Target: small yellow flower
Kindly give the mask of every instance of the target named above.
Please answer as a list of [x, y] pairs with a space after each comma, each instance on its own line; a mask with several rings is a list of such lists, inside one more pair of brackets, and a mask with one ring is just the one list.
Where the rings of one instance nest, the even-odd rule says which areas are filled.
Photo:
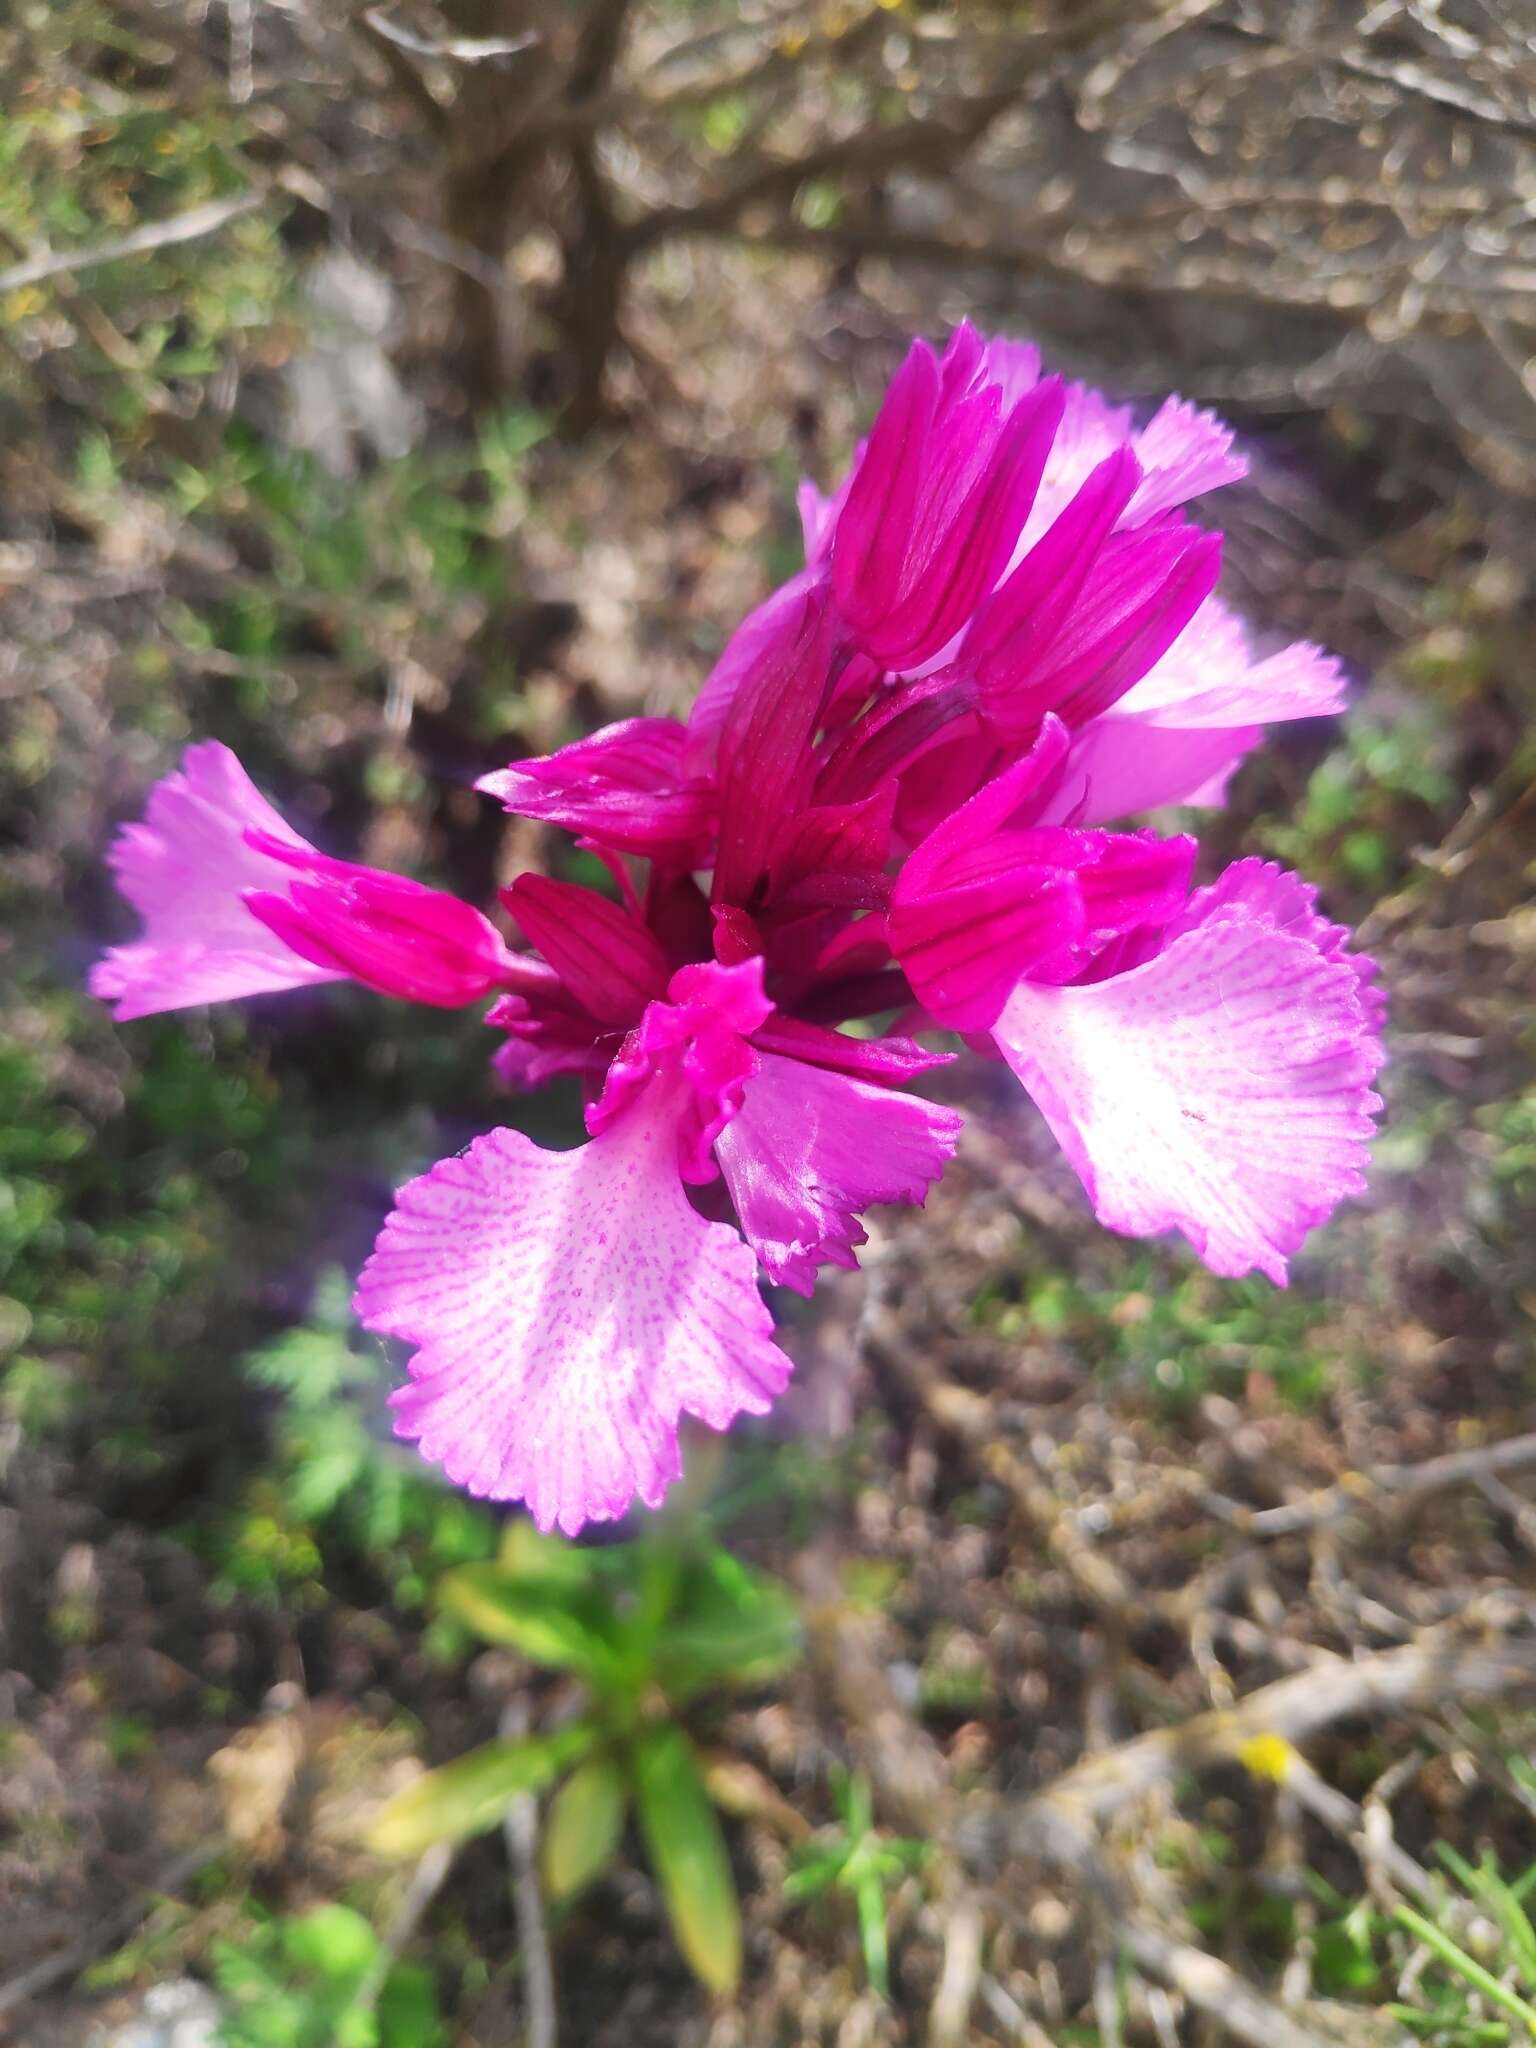
[[1239, 1746], [1238, 1755], [1240, 1761], [1253, 1776], [1280, 1784], [1285, 1782], [1297, 1754], [1283, 1736], [1267, 1733], [1250, 1738]]

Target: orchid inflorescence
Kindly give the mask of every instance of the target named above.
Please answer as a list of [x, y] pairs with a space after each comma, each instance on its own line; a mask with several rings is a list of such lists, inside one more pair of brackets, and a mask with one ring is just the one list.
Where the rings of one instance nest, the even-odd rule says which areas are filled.
[[915, 1034], [940, 1028], [1010, 1067], [1045, 1117], [1106, 1226], [1138, 1236], [1180, 1229], [1214, 1273], [1286, 1279], [1288, 1255], [1363, 1179], [1383, 1007], [1374, 972], [1297, 876], [1250, 858], [1194, 889], [1194, 839], [1108, 825], [1165, 804], [1214, 805], [1265, 723], [1338, 710], [1344, 685], [1337, 661], [1308, 643], [1256, 660], [1243, 625], [1215, 593], [1221, 541], [1183, 516], [1186, 502], [1245, 473], [1227, 427], [1172, 398], [1143, 427], [1091, 390], [1043, 375], [1034, 349], [959, 328], [943, 354], [914, 345], [839, 490], [801, 489], [807, 566], [740, 624], [685, 721], [641, 716], [480, 781], [512, 813], [567, 828], [611, 873], [614, 893], [524, 872], [501, 895], [528, 948], [514, 950], [479, 911], [440, 890], [318, 853], [269, 806], [222, 744], [195, 745], [112, 848], [115, 875], [146, 929], [97, 964], [91, 986], [124, 1017], [341, 979], [430, 1005], [490, 1004], [497, 1074], [515, 1091], [574, 1074], [585, 1088], [587, 1144], [555, 1153], [501, 1126], [401, 1188], [356, 1290], [362, 1323], [414, 1346], [395, 1427], [474, 1495], [526, 1502], [540, 1525], [570, 1531], [661, 1499], [678, 1471], [681, 1417], [717, 1428], [767, 1409], [789, 1379], [758, 1276], [809, 1295], [821, 1265], [853, 1267], [867, 1206], [921, 1202], [955, 1150], [962, 1118], [903, 1089], [955, 1053], [925, 1049]]

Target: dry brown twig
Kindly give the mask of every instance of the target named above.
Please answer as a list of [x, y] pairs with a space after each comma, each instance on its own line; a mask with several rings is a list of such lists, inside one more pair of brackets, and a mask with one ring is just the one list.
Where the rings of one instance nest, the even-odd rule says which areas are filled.
[[[536, 1795], [524, 1792], [508, 1802], [502, 1827], [511, 1873], [512, 1900], [518, 1932], [526, 2005], [525, 2048], [557, 2048], [558, 2020], [554, 1974], [537, 1860], [538, 1822]], [[520, 1698], [510, 1701], [500, 1717], [499, 1733], [503, 1740], [526, 1736], [531, 1723], [527, 1702]]]
[[1156, 1730], [1086, 1759], [1003, 1820], [1004, 1837], [1009, 1850], [1026, 1854], [1106, 1824], [1126, 1806], [1181, 1774], [1244, 1758], [1243, 1752], [1260, 1739], [1293, 1748], [1339, 1721], [1410, 1710], [1430, 1712], [1445, 1704], [1502, 1696], [1536, 1686], [1536, 1643], [1468, 1644], [1447, 1630], [1417, 1642], [1352, 1660], [1340, 1659], [1275, 1681], [1228, 1708], [1210, 1711], [1178, 1727]]
[[[1331, 1788], [1300, 1753], [1299, 1745], [1342, 1720], [1410, 1711], [1428, 1714], [1536, 1687], [1536, 1643], [1498, 1635], [1520, 1619], [1519, 1602], [1508, 1602], [1388, 1649], [1351, 1659], [1314, 1651], [1293, 1674], [1182, 1723], [1092, 1752], [1032, 1799], [994, 1811], [981, 1829], [964, 1822], [954, 1837], [963, 1855], [1002, 1853], [1044, 1862], [1067, 1874], [1094, 1905], [1103, 1937], [1145, 1975], [1254, 2048], [1322, 2048], [1339, 2037], [1329, 2015], [1302, 2002], [1293, 2011], [1265, 1996], [1181, 1929], [1176, 1899], [1154, 1877], [1130, 1873], [1108, 1846], [1109, 1831], [1125, 1813], [1192, 1773], [1235, 1762], [1277, 1782], [1292, 1805], [1305, 1809], [1354, 1848], [1373, 1884], [1422, 1901], [1433, 1892], [1429, 1876], [1392, 1838], [1390, 1822]], [[1086, 1517], [1061, 1499], [1039, 1467], [998, 1431], [994, 1404], [942, 1377], [878, 1299], [862, 1318], [860, 1338], [872, 1356], [896, 1375], [929, 1416], [1008, 1490], [1031, 1529], [1062, 1565], [1079, 1595], [1113, 1634], [1159, 1615], [1195, 1635], [1202, 1615], [1207, 1623], [1207, 1675], [1218, 1698], [1233, 1682], [1209, 1650], [1217, 1618], [1211, 1611], [1229, 1587], [1258, 1571], [1262, 1551], [1250, 1545], [1170, 1596], [1139, 1593], [1089, 1538]], [[1253, 1511], [1214, 1495], [1196, 1474], [1157, 1474], [1159, 1499], [1203, 1508], [1250, 1537], [1302, 1534], [1336, 1543], [1341, 1525], [1363, 1504], [1386, 1508], [1536, 1464], [1536, 1434], [1407, 1466], [1376, 1467], [1282, 1509]], [[1334, 1558], [1335, 1592], [1361, 1613], [1377, 1606], [1344, 1579]], [[1255, 1622], [1256, 1647], [1273, 1661], [1274, 1629]], [[1110, 2003], [1110, 1979], [1100, 1972], [1097, 2001], [1102, 2032]], [[1393, 1628], [1409, 1634], [1412, 1625], [1393, 1614]]]
[[210, 235], [237, 218], [253, 212], [265, 203], [264, 193], [248, 191], [192, 208], [163, 220], [147, 223], [111, 240], [75, 249], [44, 251], [0, 271], [0, 293], [179, 245]]
[[[1314, 2048], [1336, 2038], [1287, 2012], [1189, 1939], [1137, 1894], [1105, 1849], [1105, 1829], [1124, 1810], [1191, 1771], [1236, 1761], [1285, 1785], [1383, 1868], [1395, 1884], [1422, 1897], [1428, 1877], [1393, 1844], [1368, 1841], [1363, 1811], [1324, 1784], [1295, 1746], [1339, 1721], [1409, 1709], [1422, 1710], [1536, 1688], [1536, 1643], [1467, 1644], [1448, 1631], [1441, 1637], [1279, 1680], [1235, 1704], [1087, 1758], [1032, 1798], [993, 1817], [993, 1842], [1010, 1854], [1042, 1860], [1069, 1874], [1099, 1905], [1123, 1952], [1135, 1965], [1254, 2048]], [[961, 1839], [975, 1854], [976, 1831], [967, 1828]]]
[[1416, 1464], [1372, 1467], [1346, 1476], [1333, 1485], [1296, 1502], [1256, 1511], [1207, 1489], [1204, 1500], [1211, 1511], [1246, 1535], [1272, 1539], [1335, 1526], [1363, 1508], [1389, 1513], [1396, 1505], [1462, 1484], [1481, 1486], [1503, 1473], [1536, 1467], [1536, 1432], [1488, 1445], [1450, 1453]]

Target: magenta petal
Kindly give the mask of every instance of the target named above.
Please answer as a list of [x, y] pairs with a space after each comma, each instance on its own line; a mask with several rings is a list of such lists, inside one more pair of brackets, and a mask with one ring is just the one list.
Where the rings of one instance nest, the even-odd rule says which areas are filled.
[[1353, 933], [1346, 927], [1329, 920], [1317, 911], [1317, 888], [1274, 864], [1251, 858], [1230, 865], [1211, 886], [1197, 891], [1167, 929], [1166, 940], [1219, 920], [1259, 918], [1310, 943], [1327, 959], [1341, 961], [1355, 974], [1360, 1000], [1373, 1029], [1381, 1028], [1387, 1000], [1377, 983], [1378, 965], [1371, 957], [1353, 950]]
[[817, 773], [816, 794], [819, 802], [829, 804], [854, 802], [877, 791], [895, 777], [904, 781], [928, 754], [960, 728], [975, 724], [968, 682], [945, 668], [891, 691], [843, 734]]
[[939, 365], [927, 342], [917, 341], [893, 379], [863, 449], [838, 520], [832, 550], [832, 578], [840, 609], [855, 627], [875, 623], [897, 594], [917, 507], [924, 457], [940, 397]]
[[702, 864], [713, 836], [715, 796], [711, 783], [688, 773], [683, 762], [689, 728], [666, 718], [637, 718], [616, 723], [545, 758], [518, 762], [481, 778], [475, 787], [500, 799], [510, 812], [557, 824], [608, 849], [662, 860], [684, 868]]
[[717, 1142], [718, 1158], [745, 1234], [772, 1279], [809, 1295], [820, 1264], [855, 1266], [854, 1249], [866, 1236], [854, 1217], [875, 1202], [921, 1203], [954, 1151], [963, 1120], [956, 1112], [791, 1059], [764, 1053], [758, 1074], [747, 1084], [740, 1110]]
[[[1220, 538], [1172, 520], [1111, 537], [1099, 553], [1070, 610], [1051, 631], [1040, 632], [1029, 619], [1009, 638], [988, 634], [990, 643], [975, 664], [979, 704], [988, 722], [1002, 739], [1020, 737], [1030, 732], [1047, 710], [1055, 710], [1073, 726], [1081, 725], [1122, 698], [1172, 644], [1213, 590], [1220, 569]], [[1016, 575], [1030, 570], [1031, 556]]]
[[851, 803], [811, 806], [799, 814], [781, 836], [773, 857], [769, 886], [772, 897], [779, 901], [810, 879], [830, 877], [874, 878], [882, 876], [889, 854], [897, 785], [889, 780], [869, 795]]
[[1005, 566], [1032, 503], [1060, 415], [1060, 384], [1052, 379], [1034, 390], [991, 435], [990, 413], [1001, 409], [999, 393], [966, 399], [936, 430], [949, 439], [953, 455], [928, 481], [928, 501], [920, 509], [901, 583], [860, 637], [866, 652], [889, 667], [909, 669], [932, 659], [951, 643]]
[[810, 567], [789, 580], [746, 616], [731, 635], [689, 711], [683, 759], [684, 768], [690, 776], [707, 777], [715, 771], [720, 739], [741, 687], [795, 635], [803, 620], [807, 603], [816, 599], [826, 586], [825, 570]]
[[1242, 478], [1247, 472], [1247, 459], [1233, 449], [1234, 433], [1220, 418], [1171, 395], [1135, 438], [1133, 446], [1145, 478], [1132, 503], [1129, 516], [1138, 523], [1184, 504], [1193, 498]]
[[1181, 1229], [1212, 1271], [1229, 1276], [1260, 1270], [1283, 1286], [1289, 1257], [1342, 1198], [1363, 1191], [1366, 1144], [1379, 1101], [1368, 1085], [1383, 1055], [1354, 965], [1266, 919], [1208, 908], [1205, 920], [1175, 938], [1153, 959], [1108, 981], [1072, 987], [1018, 987], [993, 1032], [999, 1048], [1040, 1109], [1082, 1180], [1101, 1223], [1132, 1236]]
[[637, 1020], [647, 1002], [664, 992], [669, 967], [660, 946], [643, 924], [628, 911], [587, 887], [526, 873], [501, 893], [503, 903], [544, 959], [556, 969], [578, 1003], [604, 1022], [627, 1026]]
[[[1162, 930], [1184, 909], [1199, 847], [1188, 835], [1163, 836], [1149, 831], [1126, 833], [1079, 831], [1062, 834], [1078, 846], [1077, 873], [1082, 894], [1086, 929], [1084, 967], [1092, 967], [1094, 957], [1113, 942], [1146, 932]], [[1040, 828], [1039, 837], [1044, 840], [1050, 828]]]
[[307, 858], [312, 852], [254, 788], [235, 754], [211, 740], [187, 749], [180, 770], [163, 779], [150, 794], [143, 822], [123, 827], [108, 856], [122, 893], [145, 921], [141, 939], [109, 950], [90, 973], [91, 994], [113, 1003], [119, 1021], [168, 1010], [342, 979], [343, 971], [300, 956], [254, 917], [241, 898], [247, 889], [285, 888], [289, 876], [283, 864], [249, 846], [244, 831], [253, 827]]
[[1062, 409], [1060, 381], [1006, 388], [989, 373], [986, 348], [969, 328], [960, 327], [939, 365], [925, 344], [916, 344], [893, 381], [861, 456], [837, 519], [831, 561], [838, 610], [860, 648], [883, 667], [912, 671], [942, 653], [1006, 564], [1039, 486]]
[[744, 1087], [758, 1069], [759, 1055], [746, 1041], [770, 1015], [771, 1007], [763, 992], [763, 963], [758, 957], [734, 965], [696, 964], [681, 968], [671, 979], [665, 1001], [652, 1001], [611, 1064], [601, 1096], [587, 1111], [587, 1126], [594, 1138], [628, 1114], [642, 1093], [649, 1098], [664, 1090], [672, 1101], [676, 1136], [676, 1170], [689, 1183], [703, 1184], [717, 1177], [712, 1149], [719, 1134], [739, 1111]]
[[585, 1522], [618, 1519], [636, 1497], [655, 1508], [680, 1470], [677, 1427], [684, 1413], [722, 1430], [740, 1413], [764, 1413], [787, 1383], [791, 1362], [772, 1340], [772, 1321], [758, 1291], [753, 1255], [731, 1227], [702, 1219], [690, 1206], [678, 1177], [670, 1105], [658, 1097], [579, 1150], [545, 1153], [519, 1132], [498, 1128], [402, 1188], [357, 1286], [356, 1308], [366, 1327], [414, 1344], [410, 1384], [393, 1395], [397, 1431], [477, 1497], [525, 1501], [540, 1527], [575, 1534]]
[[485, 1023], [506, 1033], [506, 1042], [492, 1054], [491, 1066], [505, 1085], [517, 1092], [531, 1092], [566, 1074], [577, 1075], [592, 1086], [600, 1082], [621, 1041], [617, 1030], [607, 1030], [589, 1014], [516, 992], [500, 998], [487, 1013]]
[[1246, 625], [1217, 597], [1208, 598], [1163, 655], [1118, 703], [1116, 713], [1183, 729], [1233, 728], [1295, 718], [1328, 715], [1344, 708], [1347, 681], [1337, 658], [1311, 643], [1297, 642], [1262, 660], [1255, 659]]
[[297, 953], [321, 967], [334, 968], [382, 994], [441, 1007], [460, 1007], [479, 1000], [501, 986], [512, 963], [500, 936], [478, 910], [447, 893], [386, 872], [334, 862], [317, 862], [315, 876], [290, 881], [285, 895], [266, 890], [246, 891], [245, 902], [250, 912]]
[[1074, 736], [1070, 753], [1042, 814], [1042, 821], [1100, 825], [1170, 804], [1219, 803], [1231, 774], [1263, 734], [1260, 727], [1179, 730], [1138, 717], [1124, 716], [1117, 711], [1092, 721]]
[[1050, 643], [1070, 616], [1102, 550], [1140, 482], [1141, 472], [1129, 449], [1115, 449], [1085, 477], [1075, 495], [996, 590], [981, 605], [960, 649], [959, 665], [988, 678], [995, 657], [1014, 644], [1022, 633], [1041, 650]]
[[1246, 474], [1247, 460], [1233, 451], [1233, 431], [1215, 416], [1176, 398], [1168, 398], [1144, 428], [1135, 429], [1131, 406], [1112, 404], [1099, 392], [1075, 382], [1066, 386], [1062, 419], [1024, 539], [1031, 545], [1095, 467], [1116, 449], [1127, 448], [1136, 459], [1142, 477], [1134, 496], [1119, 517], [1122, 529], [1138, 526], [1186, 503], [1189, 499], [1236, 480]]
[[762, 1051], [778, 1053], [863, 1080], [896, 1086], [954, 1060], [954, 1054], [929, 1051], [910, 1038], [888, 1035], [873, 1039], [860, 1038], [823, 1026], [776, 1013], [753, 1033], [753, 1044]]
[[747, 907], [766, 873], [791, 821], [807, 799], [813, 770], [812, 743], [833, 677], [833, 620], [820, 596], [806, 599], [783, 618], [781, 636], [768, 646], [737, 688], [719, 743], [717, 773], [720, 792], [720, 830], [712, 892], [713, 902]]
[[1231, 774], [1271, 721], [1331, 714], [1342, 707], [1346, 682], [1337, 659], [1304, 641], [1256, 662], [1245, 626], [1216, 596], [1208, 597], [1162, 656], [1105, 714], [1089, 721], [1076, 736], [1069, 761], [1046, 816], [1096, 825], [1170, 803], [1220, 803]]
[[1022, 861], [1006, 868], [1000, 867], [989, 876], [947, 887], [941, 894], [894, 902], [888, 919], [889, 940], [916, 998], [936, 1021], [959, 1031], [983, 1030], [994, 1024], [1014, 984], [1023, 976], [1044, 972], [1054, 979], [1069, 973], [1086, 932], [1081, 890], [1075, 873]]

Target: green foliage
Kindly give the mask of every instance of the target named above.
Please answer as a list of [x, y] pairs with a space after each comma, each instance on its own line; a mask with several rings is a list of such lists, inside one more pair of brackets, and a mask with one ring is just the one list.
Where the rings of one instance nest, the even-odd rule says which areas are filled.
[[1390, 2003], [1386, 2010], [1417, 2036], [1442, 2048], [1474, 2048], [1474, 2044], [1513, 2044], [1536, 2039], [1536, 1929], [1525, 1904], [1536, 1888], [1536, 1862], [1513, 1881], [1506, 1879], [1486, 1850], [1476, 1867], [1443, 1843], [1437, 1853], [1451, 1880], [1442, 1909], [1433, 1916], [1400, 1902], [1392, 1915], [1398, 1926], [1433, 1959], [1417, 1976], [1415, 2000]]
[[1339, 871], [1347, 880], [1378, 890], [1400, 880], [1414, 833], [1426, 831], [1437, 817], [1447, 817], [1458, 793], [1447, 763], [1450, 730], [1443, 710], [1429, 700], [1401, 704], [1389, 723], [1359, 715], [1346, 721], [1341, 744], [1331, 750], [1313, 773], [1302, 802], [1292, 816], [1262, 821], [1257, 835], [1263, 851], [1316, 877]]
[[1303, 1411], [1316, 1405], [1339, 1377], [1340, 1364], [1334, 1342], [1334, 1308], [1301, 1293], [1279, 1294], [1262, 1280], [1217, 1280], [1197, 1267], [1175, 1268], [1158, 1252], [1138, 1252], [1131, 1257], [1123, 1282], [1113, 1290], [1093, 1288], [1060, 1270], [1022, 1278], [1016, 1299], [994, 1284], [971, 1304], [974, 1319], [1008, 1339], [1036, 1333], [1064, 1342], [1108, 1379], [1144, 1390], [1159, 1412], [1172, 1417], [1188, 1412], [1209, 1392], [1240, 1395], [1256, 1373], [1267, 1376], [1281, 1401]]
[[926, 1841], [886, 1836], [875, 1828], [871, 1792], [866, 1779], [839, 1772], [832, 1787], [841, 1823], [796, 1852], [794, 1864], [784, 1882], [785, 1896], [796, 1901], [810, 1900], [834, 1890], [850, 1895], [855, 1908], [862, 1954], [869, 1983], [881, 1998], [890, 1997], [888, 1918], [888, 1893], [906, 1876], [920, 1869], [932, 1851]]
[[657, 1691], [678, 1708], [713, 1686], [757, 1684], [787, 1669], [798, 1655], [801, 1626], [788, 1590], [710, 1542], [679, 1550], [664, 1529], [630, 1545], [584, 1549], [539, 1535], [528, 1522], [512, 1524], [499, 1562], [464, 1568], [447, 1576], [441, 1591], [445, 1606], [487, 1640], [507, 1645], [550, 1669], [574, 1671], [586, 1681], [607, 1714], [619, 1724], [632, 1724], [645, 1701]]
[[495, 1825], [512, 1796], [551, 1784], [576, 1765], [553, 1799], [544, 1846], [544, 1878], [553, 1900], [570, 1899], [606, 1869], [619, 1849], [626, 1811], [633, 1806], [682, 1951], [701, 1980], [716, 1991], [733, 1988], [740, 1970], [740, 1916], [727, 1851], [681, 1709], [714, 1691], [760, 1683], [783, 1672], [799, 1656], [801, 1628], [789, 1591], [702, 1536], [686, 1543], [663, 1521], [635, 1544], [585, 1549], [544, 1535], [522, 1519], [509, 1525], [498, 1561], [461, 1567], [442, 1583], [443, 1606], [484, 1640], [512, 1648], [538, 1665], [580, 1678], [588, 1696], [585, 1715], [551, 1734], [495, 1740], [418, 1780], [393, 1799], [373, 1827], [372, 1844], [383, 1853], [406, 1854]]
[[268, 1597], [304, 1590], [345, 1559], [384, 1572], [396, 1602], [407, 1607], [421, 1605], [426, 1569], [487, 1556], [495, 1541], [490, 1513], [441, 1485], [429, 1471], [386, 1439], [378, 1386], [381, 1364], [378, 1352], [358, 1331], [350, 1309], [350, 1289], [345, 1273], [332, 1268], [321, 1274], [309, 1320], [246, 1355], [239, 1363], [249, 1382], [277, 1397], [271, 1465], [252, 1480], [235, 1514], [214, 1541], [223, 1588]]
[[440, 2048], [446, 2037], [439, 2020], [435, 1983], [429, 1970], [388, 1958], [368, 1920], [350, 1908], [333, 1902], [297, 1916], [255, 1920], [244, 1940], [219, 1940], [211, 1952], [215, 1977], [230, 2013], [218, 2035], [225, 2048], [376, 2048]]
[[336, 478], [309, 453], [275, 444], [236, 422], [199, 462], [171, 465], [165, 478], [184, 518], [223, 527], [233, 517], [258, 529], [271, 569], [261, 579], [235, 579], [216, 606], [173, 608], [168, 622], [189, 654], [216, 647], [260, 672], [282, 667], [294, 634], [321, 630], [344, 661], [366, 672], [411, 636], [452, 631], [454, 610], [466, 597], [488, 603], [499, 596], [506, 580], [505, 539], [525, 509], [520, 459], [542, 437], [543, 426], [531, 413], [490, 414], [464, 448], [395, 458], [360, 480]]
[[[1475, 1864], [1443, 1842], [1435, 1850], [1440, 1869], [1435, 1897], [1382, 1903], [1372, 1896], [1351, 1900], [1314, 1870], [1307, 1882], [1321, 1916], [1310, 1933], [1313, 1983], [1319, 1996], [1372, 2008], [1403, 2030], [1403, 2038], [1433, 2044], [1433, 2048], [1515, 2048], [1536, 2038], [1536, 1928], [1529, 1905], [1536, 1892], [1536, 1863], [1509, 1878], [1486, 1847]], [[1297, 1937], [1294, 1901], [1271, 1895], [1259, 1903], [1226, 1885], [1224, 1899], [1211, 1898], [1204, 1925], [1207, 1933], [1283, 1952]]]
[[439, 1842], [463, 1840], [498, 1824], [513, 1797], [543, 1789], [592, 1748], [599, 1732], [590, 1723], [576, 1722], [550, 1735], [503, 1739], [484, 1744], [417, 1780], [393, 1798], [370, 1832], [370, 1844], [380, 1855], [415, 1856]]
[[660, 1883], [679, 1946], [700, 1980], [715, 1993], [727, 1993], [735, 1989], [742, 1968], [740, 1912], [725, 1843], [688, 1736], [673, 1722], [642, 1726], [631, 1743], [630, 1762], [637, 1809], [650, 1860]]
[[[252, 178], [243, 154], [256, 132], [250, 113], [221, 94], [179, 104], [164, 88], [164, 47], [131, 34], [112, 7], [73, 0], [70, 5], [21, 9], [0, 25], [0, 72], [24, 88], [11, 96], [0, 132], [0, 246], [6, 254], [41, 247], [87, 247], [245, 190]], [[285, 265], [274, 207], [232, 220], [204, 242], [166, 247], [87, 272], [91, 297], [112, 324], [82, 319], [70, 339], [77, 369], [125, 454], [150, 433], [168, 384], [203, 379], [217, 370], [226, 343], [268, 323], [285, 296]], [[17, 363], [44, 354], [74, 296], [40, 284], [16, 288], [0, 302], [0, 317], [18, 340]]]
[[620, 1846], [628, 1798], [627, 1776], [616, 1757], [605, 1753], [582, 1763], [560, 1787], [550, 1805], [542, 1840], [542, 1872], [547, 1893], [557, 1903], [576, 1896], [611, 1864]]

